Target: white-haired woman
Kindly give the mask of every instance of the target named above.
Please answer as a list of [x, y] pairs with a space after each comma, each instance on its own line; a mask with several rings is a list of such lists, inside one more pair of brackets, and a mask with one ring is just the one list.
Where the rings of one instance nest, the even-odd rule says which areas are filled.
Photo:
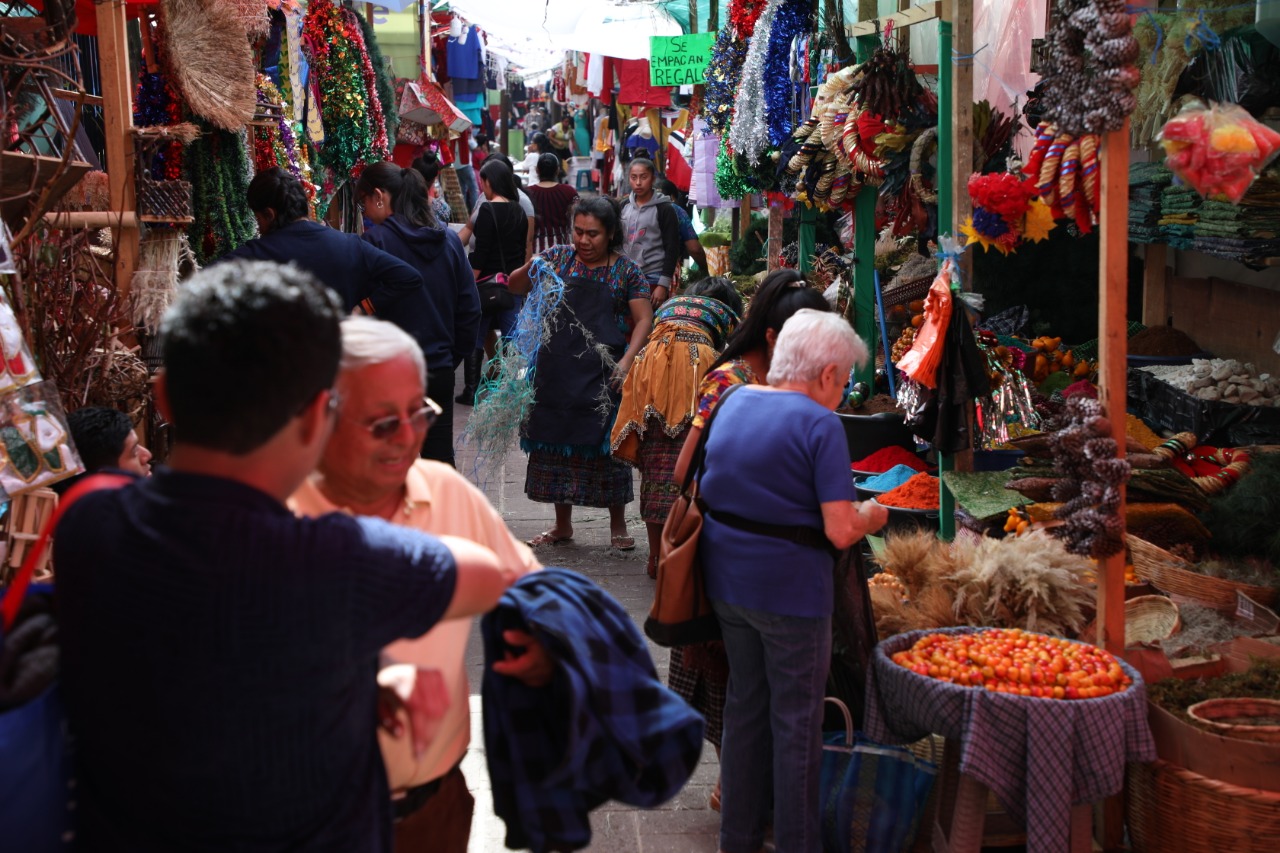
[[[883, 524], [888, 513], [874, 504], [855, 504], [846, 437], [834, 413], [851, 367], [868, 359], [868, 349], [840, 315], [804, 308], [787, 320], [777, 338], [765, 386], [744, 386], [722, 399], [710, 429], [699, 489], [707, 507], [700, 543], [709, 594], [721, 625], [730, 670], [723, 736], [721, 849], [726, 853], [754, 853], [761, 849], [768, 805], [773, 804], [775, 840], [779, 853], [816, 853], [822, 849], [818, 790], [823, 695], [830, 662], [834, 556]], [[768, 464], [743, 464], [746, 459], [769, 460]]]

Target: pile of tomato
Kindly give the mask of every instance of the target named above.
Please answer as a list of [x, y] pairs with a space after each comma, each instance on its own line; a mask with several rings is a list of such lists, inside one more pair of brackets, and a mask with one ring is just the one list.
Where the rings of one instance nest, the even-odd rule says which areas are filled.
[[1072, 700], [1103, 697], [1126, 690], [1132, 682], [1115, 657], [1100, 648], [1016, 629], [985, 629], [974, 633], [950, 634], [930, 634], [920, 639], [911, 648], [892, 655], [894, 662], [921, 675], [964, 686], [981, 687], [989, 691], [1041, 698]]

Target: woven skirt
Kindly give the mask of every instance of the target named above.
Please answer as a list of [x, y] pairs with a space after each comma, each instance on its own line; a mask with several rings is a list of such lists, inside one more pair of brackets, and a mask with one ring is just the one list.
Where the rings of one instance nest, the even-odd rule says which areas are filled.
[[630, 503], [634, 498], [631, 469], [608, 456], [584, 457], [543, 450], [531, 450], [529, 454], [526, 477], [525, 492], [531, 501], [601, 508]]
[[644, 437], [639, 441], [638, 454], [638, 467], [641, 475], [640, 504], [641, 518], [647, 523], [664, 523], [675, 500], [680, 495], [680, 484], [675, 481], [674, 469], [687, 435], [687, 428], [674, 438], [667, 436], [657, 418], [650, 417]]
[[[723, 729], [723, 719], [727, 688], [727, 680], [722, 673], [715, 673], [701, 669], [696, 664], [689, 665], [685, 663], [686, 649], [674, 648], [671, 652], [669, 664], [668, 687], [705, 718], [704, 739], [718, 748], [721, 744]], [[723, 651], [717, 652], [723, 657]]]

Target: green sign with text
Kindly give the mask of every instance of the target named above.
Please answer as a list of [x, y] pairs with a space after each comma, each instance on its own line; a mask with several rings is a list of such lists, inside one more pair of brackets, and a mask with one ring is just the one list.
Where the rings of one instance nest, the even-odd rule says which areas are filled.
[[650, 37], [650, 66], [652, 86], [669, 86], [696, 85], [704, 83], [704, 75], [716, 36], [715, 32], [665, 37]]

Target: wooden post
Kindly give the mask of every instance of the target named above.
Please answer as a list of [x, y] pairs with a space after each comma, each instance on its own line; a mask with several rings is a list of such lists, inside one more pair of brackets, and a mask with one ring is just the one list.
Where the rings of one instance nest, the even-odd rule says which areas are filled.
[[781, 203], [775, 202], [768, 202], [768, 209], [767, 271], [772, 272], [780, 268], [780, 257], [783, 239], [784, 216], [785, 212]]
[[[854, 252], [857, 262], [853, 271], [853, 322], [855, 331], [865, 343], [872, 354], [878, 352], [878, 332], [875, 316], [876, 307], [875, 292], [875, 245], [877, 237], [875, 215], [878, 191], [875, 187], [864, 186], [858, 191], [854, 205]], [[854, 47], [859, 62], [868, 60], [881, 43], [878, 35], [857, 36]], [[874, 390], [875, 361], [874, 356], [854, 372], [855, 381], [865, 383]], [[867, 9], [872, 17], [875, 13], [875, 3], [860, 2], [859, 11]]]
[[1142, 314], [1142, 323], [1148, 326], [1166, 325], [1169, 319], [1170, 309], [1169, 277], [1167, 268], [1168, 256], [1168, 246], [1163, 243], [1154, 243], [1145, 245]]
[[510, 156], [511, 106], [509, 89], [504, 85], [501, 91], [500, 106], [500, 118], [502, 125], [502, 130], [499, 141], [500, 150], [502, 154]]
[[[132, 136], [132, 83], [126, 27], [125, 0], [103, 0], [94, 5], [97, 21], [110, 209], [122, 215], [132, 215], [136, 210], [135, 160]], [[115, 251], [115, 285], [121, 299], [127, 299], [138, 260], [140, 234], [135, 228], [114, 229]]]
[[749, 193], [741, 199], [739, 204], [738, 235], [737, 239], [744, 239], [751, 224], [752, 197]]
[[[1099, 223], [1100, 242], [1099, 265], [1099, 399], [1105, 407], [1121, 459], [1124, 455], [1127, 369], [1127, 324], [1129, 123], [1127, 119], [1122, 128], [1104, 135], [1100, 151], [1101, 191]], [[1099, 561], [1097, 623], [1099, 627], [1097, 644], [1117, 655], [1125, 650], [1124, 621], [1124, 556], [1122, 552]], [[1119, 514], [1123, 524], [1126, 491], [1122, 488]]]
[[968, 180], [973, 170], [973, 0], [947, 0], [952, 28], [952, 56], [940, 58], [940, 62], [950, 62], [952, 66], [952, 109], [949, 119], [952, 130], [952, 147], [951, 151], [953, 188], [951, 198], [953, 228], [957, 228], [973, 211], [967, 188]]

